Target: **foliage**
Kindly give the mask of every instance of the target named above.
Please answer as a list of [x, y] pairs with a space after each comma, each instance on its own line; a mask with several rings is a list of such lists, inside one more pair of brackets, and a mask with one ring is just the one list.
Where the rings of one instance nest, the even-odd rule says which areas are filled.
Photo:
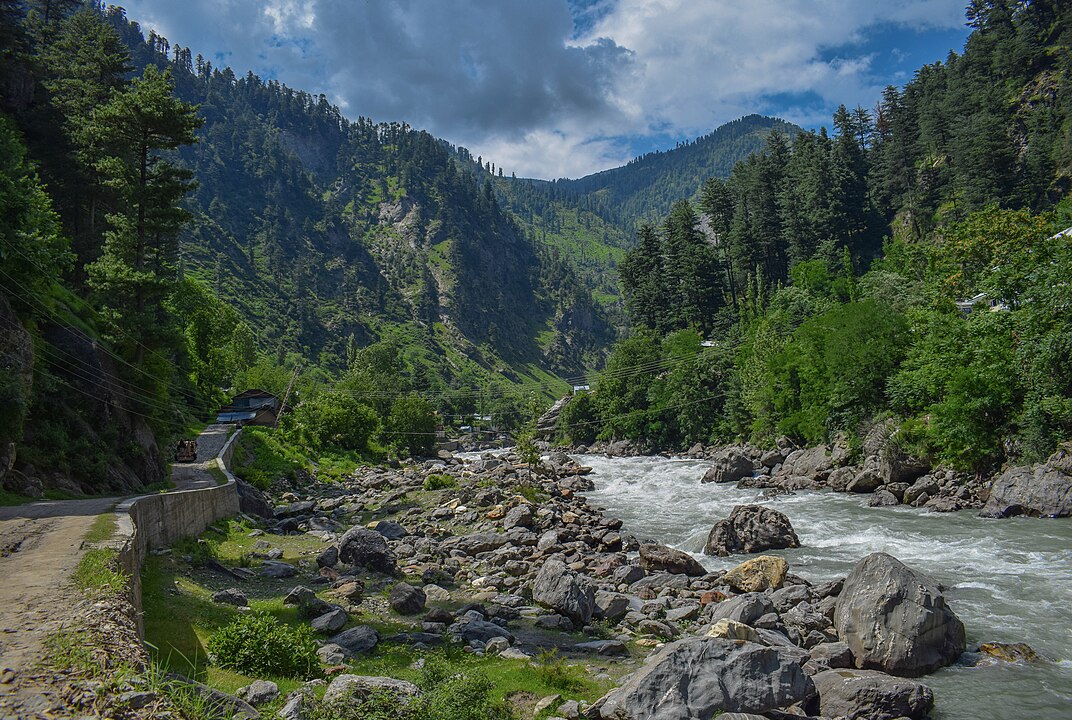
[[345, 392], [325, 392], [305, 400], [286, 416], [286, 433], [295, 438], [300, 445], [312, 451], [335, 450], [350, 450], [362, 452], [370, 449], [370, 440], [379, 432], [381, 421], [375, 410]]
[[571, 666], [567, 665], [556, 649], [540, 651], [535, 668], [536, 675], [547, 685], [563, 692], [574, 692], [583, 687], [583, 682], [578, 675], [577, 670]]
[[402, 449], [412, 457], [429, 454], [434, 448], [437, 419], [433, 406], [426, 400], [415, 395], [409, 395], [393, 401], [386, 425], [388, 436], [392, 438], [395, 447]]
[[281, 623], [273, 616], [261, 611], [239, 616], [231, 623], [214, 633], [208, 643], [208, 649], [217, 665], [254, 676], [312, 677], [319, 673], [319, 664], [317, 653], [318, 645], [310, 628], [305, 625], [292, 626]]
[[274, 429], [251, 426], [243, 429], [234, 454], [233, 471], [236, 476], [262, 490], [268, 490], [277, 479], [292, 477], [307, 465], [307, 458], [285, 443], [281, 432]]
[[457, 483], [454, 477], [446, 474], [436, 474], [434, 473], [427, 476], [423, 484], [425, 490], [431, 491], [456, 487]]

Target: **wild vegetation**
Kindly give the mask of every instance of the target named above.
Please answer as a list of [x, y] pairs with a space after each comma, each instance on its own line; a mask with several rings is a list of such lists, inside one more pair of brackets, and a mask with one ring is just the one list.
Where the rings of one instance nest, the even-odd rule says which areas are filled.
[[838, 109], [833, 132], [800, 132], [791, 140], [772, 134], [765, 151], [737, 165], [728, 180], [708, 179], [696, 205], [681, 200], [659, 227], [644, 225], [619, 269], [633, 336], [616, 344], [593, 396], [579, 398], [561, 415], [561, 436], [575, 443], [600, 438], [630, 438], [655, 447], [683, 448], [693, 443], [741, 438], [763, 441], [782, 434], [810, 444], [831, 440], [841, 432], [858, 440], [877, 421], [892, 415], [902, 421], [898, 441], [907, 449], [966, 470], [983, 471], [1006, 459], [1038, 460], [1072, 433], [1072, 374], [1069, 367], [1071, 290], [1062, 278], [1072, 269], [1072, 240], [1057, 233], [1072, 225], [1072, 205], [1067, 196], [1072, 175], [1071, 14], [1058, 3], [975, 2], [968, 11], [973, 30], [963, 54], [921, 69], [902, 91], [889, 87], [875, 111]]

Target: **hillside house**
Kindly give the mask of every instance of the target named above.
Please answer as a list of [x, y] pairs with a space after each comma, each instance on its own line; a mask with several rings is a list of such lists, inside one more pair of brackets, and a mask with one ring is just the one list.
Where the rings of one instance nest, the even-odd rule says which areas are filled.
[[229, 423], [245, 425], [275, 426], [281, 407], [280, 399], [273, 394], [259, 389], [250, 389], [232, 398], [231, 403], [221, 408], [216, 419], [216, 423]]

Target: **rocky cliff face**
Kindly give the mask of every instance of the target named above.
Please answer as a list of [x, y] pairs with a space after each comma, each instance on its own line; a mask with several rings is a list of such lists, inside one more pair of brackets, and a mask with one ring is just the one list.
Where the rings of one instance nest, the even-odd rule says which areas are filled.
[[34, 337], [25, 329], [4, 297], [0, 294], [0, 402], [4, 407], [0, 424], [0, 483], [6, 491], [37, 498], [50, 488], [78, 494], [129, 493], [164, 480], [164, 461], [151, 427], [133, 404], [134, 386], [119, 373], [114, 360], [99, 343], [80, 330], [55, 324], [40, 325], [41, 356], [34, 355]]
[[0, 403], [2, 407], [0, 425], [0, 481], [5, 489], [15, 491], [19, 488], [8, 487], [8, 474], [15, 462], [17, 455], [17, 441], [21, 438], [23, 422], [30, 397], [34, 356], [32, 338], [22, 325], [4, 296], [0, 293]]

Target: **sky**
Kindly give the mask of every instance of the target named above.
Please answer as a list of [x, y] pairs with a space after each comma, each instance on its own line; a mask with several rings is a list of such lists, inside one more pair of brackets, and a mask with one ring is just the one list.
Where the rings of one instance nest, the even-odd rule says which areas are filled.
[[887, 85], [904, 85], [920, 66], [945, 59], [951, 50], [960, 52], [968, 33], [964, 17], [965, 0], [259, 0], [126, 0], [128, 18], [242, 76], [247, 70], [314, 94], [324, 93], [347, 117], [406, 122], [456, 144], [520, 177], [576, 177], [623, 164], [639, 154], [669, 148], [749, 113], [777, 116], [811, 129], [826, 124], [839, 104], [872, 108]]

